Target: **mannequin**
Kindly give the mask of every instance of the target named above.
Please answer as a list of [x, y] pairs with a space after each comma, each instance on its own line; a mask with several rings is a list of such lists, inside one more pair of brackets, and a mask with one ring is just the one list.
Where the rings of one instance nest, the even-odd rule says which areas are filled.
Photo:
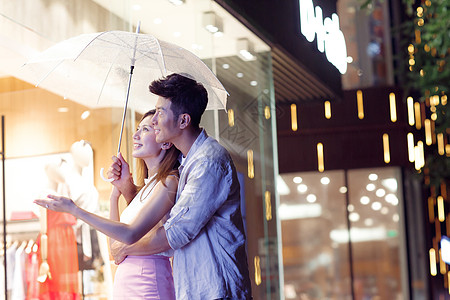
[[[93, 213], [97, 213], [99, 209], [99, 195], [97, 190], [94, 185], [93, 174], [93, 150], [89, 142], [83, 140], [72, 143], [70, 148], [70, 152], [73, 159], [73, 166], [66, 176], [66, 183], [68, 184], [70, 195], [76, 204], [82, 208]], [[92, 264], [99, 250], [102, 261], [106, 264], [103, 269], [106, 286], [106, 291], [108, 291], [108, 299], [112, 299], [112, 282], [113, 282], [111, 269], [109, 265], [109, 253], [107, 239], [105, 235], [92, 229], [89, 225], [78, 219], [76, 227], [76, 235], [79, 249], [78, 251], [80, 262], [80, 270], [95, 268]], [[88, 287], [86, 283], [84, 286]]]
[[[92, 168], [93, 156], [93, 152], [91, 147], [88, 142], [83, 140], [73, 143], [70, 149], [70, 152], [73, 159], [73, 164], [72, 168], [66, 177], [66, 181], [69, 187], [70, 194], [77, 205], [89, 211], [94, 212], [98, 210], [98, 193], [93, 183], [92, 177], [89, 173], [88, 167]], [[80, 246], [79, 254], [81, 269], [89, 268], [88, 263], [93, 257], [92, 246], [96, 246], [91, 243], [92, 238], [90, 226], [80, 220], [77, 220], [76, 231], [77, 242]]]
[[[76, 219], [71, 215], [64, 213], [48, 211], [41, 211], [40, 221], [41, 223], [41, 233], [37, 242], [40, 248], [39, 257], [39, 268], [38, 281], [40, 282], [39, 293], [39, 299], [80, 299], [78, 292], [78, 262], [75, 235], [73, 227], [76, 223]], [[51, 163], [46, 165], [45, 169], [48, 179], [49, 189], [61, 195], [69, 195], [65, 179], [65, 170], [69, 165], [62, 159], [59, 163]]]

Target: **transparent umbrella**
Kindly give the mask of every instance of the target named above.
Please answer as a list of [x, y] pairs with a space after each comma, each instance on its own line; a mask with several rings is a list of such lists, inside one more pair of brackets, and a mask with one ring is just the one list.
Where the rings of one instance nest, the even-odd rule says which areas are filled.
[[160, 40], [149, 34], [140, 34], [139, 25], [136, 33], [121, 31], [110, 31], [79, 35], [58, 43], [39, 54], [25, 63], [24, 67], [32, 78], [33, 83], [65, 97], [72, 99], [88, 107], [123, 107], [123, 114], [118, 147], [118, 152], [120, 151], [124, 122], [129, 101], [138, 112], [143, 112], [152, 108], [156, 100], [155, 96], [150, 93], [148, 87], [151, 81], [173, 73], [182, 73], [203, 84], [207, 91], [209, 100], [207, 109], [225, 109], [228, 93], [216, 76], [202, 60], [191, 52], [177, 45]]

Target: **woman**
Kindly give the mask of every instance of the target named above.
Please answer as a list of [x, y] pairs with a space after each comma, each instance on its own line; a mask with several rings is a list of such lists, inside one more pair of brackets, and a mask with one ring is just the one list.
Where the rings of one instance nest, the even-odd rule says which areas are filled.
[[[84, 221], [113, 239], [123, 243], [130, 244], [135, 243], [140, 239], [156, 225], [163, 223], [174, 203], [178, 181], [177, 173], [175, 167], [178, 161], [179, 151], [169, 143], [160, 144], [155, 141], [155, 135], [151, 121], [155, 112], [153, 110], [146, 113], [140, 122], [136, 132], [133, 136], [134, 144], [132, 156], [143, 161], [143, 172], [146, 178], [144, 185], [119, 217], [118, 200], [121, 193], [115, 185], [110, 196], [110, 220], [86, 211], [75, 205], [71, 199], [59, 196], [49, 195], [47, 199], [40, 199], [33, 201], [39, 205], [55, 211], [67, 212]], [[168, 254], [162, 253], [158, 255], [138, 256], [128, 256], [118, 267], [115, 277], [113, 294], [115, 299], [175, 299], [171, 266]], [[119, 153], [118, 160], [124, 161]], [[109, 175], [113, 178], [111, 169]]]

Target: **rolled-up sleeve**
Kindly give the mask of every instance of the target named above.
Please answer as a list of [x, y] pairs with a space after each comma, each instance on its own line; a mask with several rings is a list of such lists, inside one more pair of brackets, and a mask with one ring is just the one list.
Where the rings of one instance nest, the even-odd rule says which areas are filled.
[[177, 201], [171, 211], [169, 220], [164, 225], [168, 242], [172, 249], [176, 250], [184, 246], [194, 239], [209, 221], [215, 213], [224, 203], [227, 200], [231, 185], [232, 178], [230, 166], [221, 164], [213, 161], [205, 161], [203, 162], [197, 162], [188, 172], [186, 184], [181, 192]]

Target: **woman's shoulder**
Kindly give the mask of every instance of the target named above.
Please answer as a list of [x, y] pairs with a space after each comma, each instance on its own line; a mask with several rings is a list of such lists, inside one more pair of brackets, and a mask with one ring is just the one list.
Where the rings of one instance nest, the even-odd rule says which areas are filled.
[[178, 184], [179, 178], [178, 174], [174, 173], [175, 174], [170, 174], [165, 177], [165, 178], [160, 180], [157, 184], [167, 189], [173, 190], [177, 188]]
[[177, 186], [178, 184], [179, 178], [178, 174], [171, 174], [166, 177], [166, 184], [174, 185]]

